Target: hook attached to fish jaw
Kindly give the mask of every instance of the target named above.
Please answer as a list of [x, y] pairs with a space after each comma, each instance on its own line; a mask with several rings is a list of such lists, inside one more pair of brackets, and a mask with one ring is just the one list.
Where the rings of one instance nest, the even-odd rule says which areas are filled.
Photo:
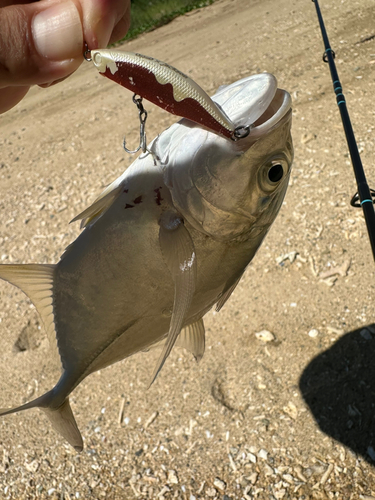
[[101, 74], [130, 90], [141, 97], [146, 99], [170, 113], [186, 118], [202, 126], [215, 133], [232, 140], [236, 141], [249, 135], [251, 126], [236, 126], [219, 105], [214, 102], [198, 84], [189, 77], [170, 65], [153, 58], [136, 53], [124, 52], [108, 49], [88, 51], [87, 46], [84, 54], [85, 60], [91, 60]]

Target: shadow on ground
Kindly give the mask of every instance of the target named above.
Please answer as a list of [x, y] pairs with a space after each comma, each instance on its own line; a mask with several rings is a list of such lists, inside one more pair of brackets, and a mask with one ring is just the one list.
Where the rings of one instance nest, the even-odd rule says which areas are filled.
[[373, 465], [375, 461], [375, 323], [351, 332], [341, 338], [329, 349], [312, 360], [302, 374], [299, 385], [304, 399], [308, 405], [322, 431], [351, 449]]

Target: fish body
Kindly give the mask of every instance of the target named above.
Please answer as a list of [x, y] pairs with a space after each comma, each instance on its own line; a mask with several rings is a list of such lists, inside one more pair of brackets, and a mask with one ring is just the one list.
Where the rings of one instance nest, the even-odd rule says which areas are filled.
[[263, 74], [246, 78], [219, 90], [213, 98], [234, 124], [251, 127], [251, 135], [236, 142], [217, 135], [184, 118], [165, 131], [150, 144], [148, 153], [141, 155], [118, 179], [113, 182], [91, 206], [73, 220], [81, 219], [84, 229], [78, 238], [68, 247], [56, 265], [0, 265], [0, 277], [21, 288], [33, 301], [44, 321], [54, 357], [61, 367], [61, 377], [53, 389], [33, 401], [17, 408], [0, 410], [0, 415], [38, 406], [46, 413], [54, 427], [78, 450], [82, 450], [82, 439], [69, 404], [69, 394], [87, 375], [161, 342], [163, 349], [150, 381], [154, 380], [175, 344], [186, 347], [200, 360], [204, 351], [204, 334], [203, 315], [216, 304], [219, 309], [229, 297], [261, 243], [280, 209], [287, 187], [293, 156], [291, 136], [291, 101], [288, 92], [278, 89], [273, 75]]

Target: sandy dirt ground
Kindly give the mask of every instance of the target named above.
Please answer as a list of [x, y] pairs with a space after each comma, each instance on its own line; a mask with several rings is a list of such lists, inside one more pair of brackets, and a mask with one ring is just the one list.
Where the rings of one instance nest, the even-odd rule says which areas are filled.
[[[356, 187], [327, 67], [322, 61], [323, 48], [313, 2], [292, 0], [219, 0], [213, 6], [192, 12], [155, 31], [126, 44], [122, 48], [160, 58], [188, 74], [212, 94], [219, 86], [258, 72], [270, 71], [293, 97], [295, 159], [290, 184], [282, 210], [262, 246], [233, 295], [220, 313], [209, 312], [206, 317], [206, 354], [198, 365], [186, 351], [175, 349], [154, 385], [147, 391], [147, 382], [159, 352], [142, 353], [88, 377], [74, 392], [70, 400], [84, 439], [84, 451], [78, 454], [58, 436], [38, 409], [0, 419], [0, 498], [9, 499], [220, 499], [224, 500], [245, 499], [375, 499], [375, 383], [374, 266], [362, 213], [348, 205]], [[137, 143], [138, 123], [130, 92], [101, 77], [88, 62], [71, 78], [49, 90], [33, 89], [22, 103], [0, 118], [0, 258], [3, 263], [54, 263], [79, 232], [79, 223], [68, 225], [69, 221], [93, 201], [102, 188], [122, 173], [132, 160], [120, 146], [125, 133], [130, 146]], [[321, 4], [370, 186], [375, 187], [374, 157], [375, 133], [375, 6], [373, 0], [326, 0]], [[47, 340], [34, 306], [16, 287], [0, 282], [0, 407], [19, 405], [51, 388], [57, 378], [49, 361]], [[149, 104], [148, 134], [151, 138], [175, 121], [174, 117]], [[256, 338], [256, 332], [268, 329], [275, 337], [269, 343]]]

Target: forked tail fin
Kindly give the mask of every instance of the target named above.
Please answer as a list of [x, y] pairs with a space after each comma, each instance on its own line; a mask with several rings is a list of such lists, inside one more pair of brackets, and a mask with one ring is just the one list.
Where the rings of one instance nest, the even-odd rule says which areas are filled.
[[[5, 280], [20, 288], [33, 302], [41, 316], [45, 326], [50, 343], [53, 360], [62, 368], [61, 362], [56, 339], [56, 334], [54, 322], [53, 303], [53, 286], [55, 265], [23, 264], [25, 265], [0, 265], [0, 278]], [[38, 407], [43, 410], [51, 422], [53, 427], [57, 431], [78, 451], [83, 450], [83, 442], [69, 403], [69, 399], [65, 398], [62, 403], [56, 409], [53, 405], [59, 404], [58, 398], [61, 393], [55, 388], [41, 396], [30, 402], [18, 407], [9, 409], [0, 409], [0, 416], [31, 408]]]
[[52, 390], [30, 402], [15, 408], [8, 409], [0, 408], [0, 416], [1, 416], [36, 407], [40, 408], [46, 415], [49, 419], [54, 429], [59, 433], [78, 451], [82, 451], [83, 447], [82, 437], [77, 425], [69, 402], [69, 398], [66, 398], [62, 404], [57, 409], [48, 407], [53, 397], [53, 390]]

